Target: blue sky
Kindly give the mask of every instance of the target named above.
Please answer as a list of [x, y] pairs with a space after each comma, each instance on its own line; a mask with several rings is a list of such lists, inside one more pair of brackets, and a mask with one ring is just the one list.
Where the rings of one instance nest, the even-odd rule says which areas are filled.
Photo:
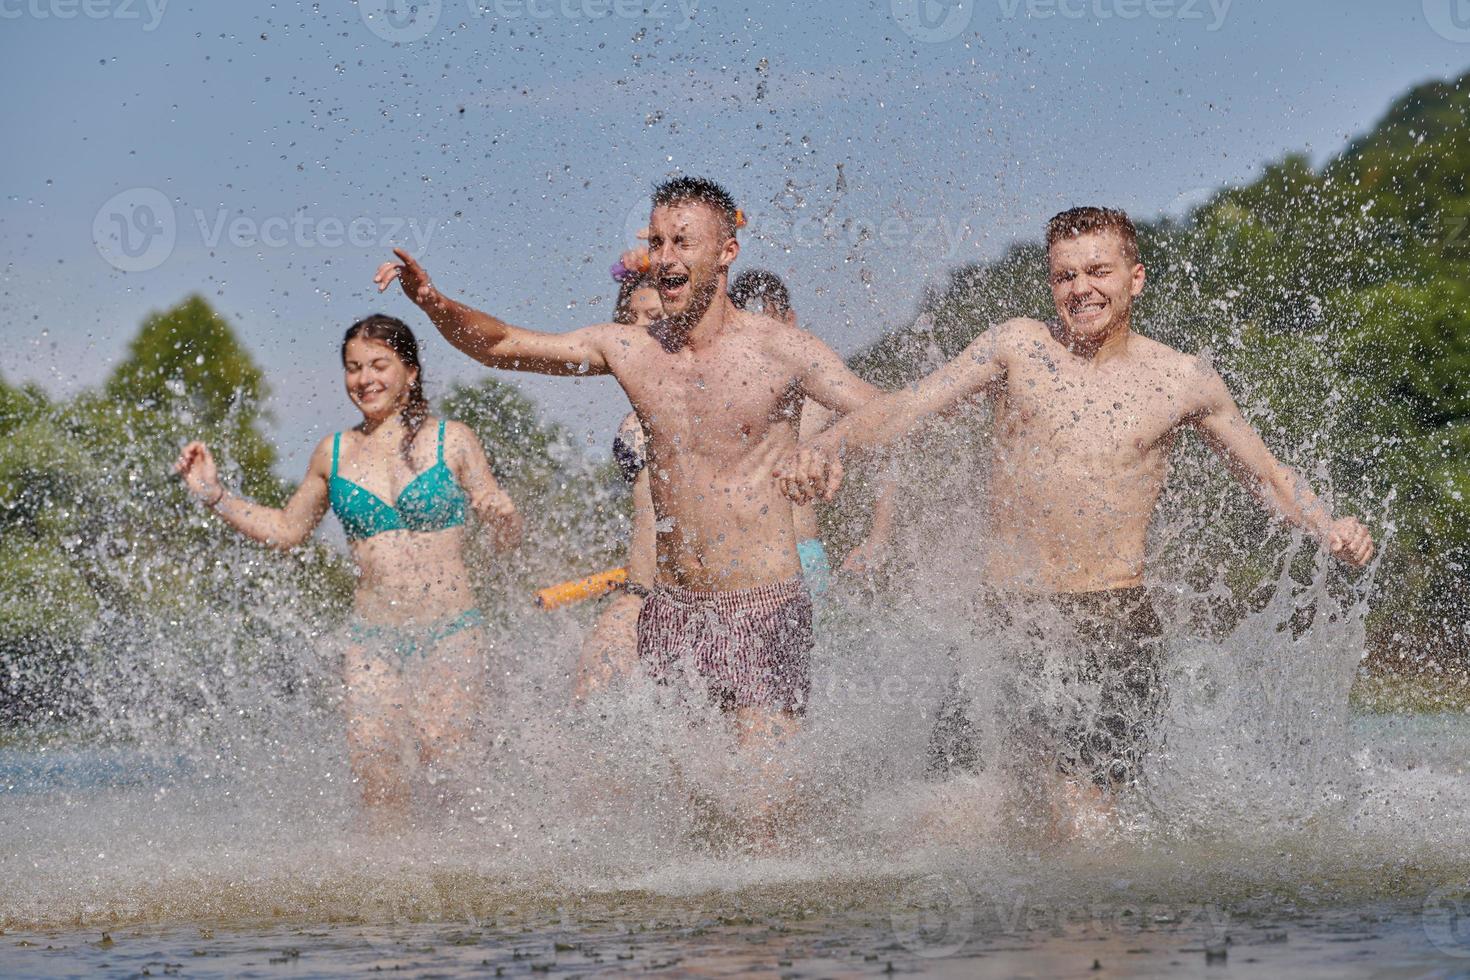
[[[447, 380], [481, 378], [485, 370], [450, 349], [400, 294], [377, 297], [369, 278], [392, 244], [415, 247], [442, 289], [523, 325], [556, 331], [606, 319], [613, 292], [606, 270], [644, 210], [649, 185], [674, 171], [707, 175], [726, 183], [751, 217], [740, 265], [764, 265], [787, 276], [805, 324], [845, 354], [912, 318], [918, 299], [956, 264], [992, 256], [1067, 205], [1106, 202], [1147, 218], [1197, 199], [1208, 189], [1250, 179], [1264, 162], [1304, 149], [1319, 161], [1372, 124], [1408, 85], [1470, 67], [1470, 4], [1457, 0], [1346, 2], [1232, 0], [858, 0], [805, 5], [674, 0], [422, 0], [414, 10], [387, 9], [406, 0], [268, 4], [148, 0], [0, 0], [7, 146], [0, 228], [5, 243], [0, 375], [66, 392], [101, 380], [145, 315], [200, 291], [228, 317], [267, 372], [286, 474], [295, 478], [316, 438], [355, 421], [341, 389], [335, 345], [349, 322], [379, 308], [403, 316], [422, 334], [431, 395]], [[525, 391], [600, 453], [626, 404], [613, 381], [516, 378]]]

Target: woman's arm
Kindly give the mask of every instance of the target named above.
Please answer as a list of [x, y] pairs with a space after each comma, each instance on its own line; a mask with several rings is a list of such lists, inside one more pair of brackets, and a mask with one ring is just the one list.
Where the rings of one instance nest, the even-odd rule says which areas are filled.
[[654, 585], [656, 577], [656, 519], [651, 490], [649, 469], [645, 464], [633, 484], [633, 517], [628, 560], [628, 582], [648, 588]]
[[496, 553], [514, 548], [521, 543], [524, 523], [513, 502], [496, 481], [479, 438], [466, 424], [450, 422], [445, 426], [452, 471], [469, 497], [471, 506], [482, 526], [490, 532], [492, 546]]
[[254, 540], [280, 550], [289, 550], [304, 542], [319, 523], [329, 504], [328, 485], [331, 437], [321, 442], [313, 453], [306, 476], [284, 508], [265, 507], [229, 493], [220, 483], [216, 463], [204, 442], [194, 441], [185, 446], [174, 466], [175, 472], [182, 477], [191, 495], [236, 530]]
[[[644, 600], [640, 590], [622, 591], [610, 598], [583, 644], [573, 678], [573, 697], [579, 701], [610, 683], [615, 679], [632, 673], [637, 663], [637, 624]], [[649, 471], [646, 465], [641, 468], [633, 484], [633, 518], [627, 565], [628, 584], [648, 588], [653, 585], [656, 573], [656, 530]]]

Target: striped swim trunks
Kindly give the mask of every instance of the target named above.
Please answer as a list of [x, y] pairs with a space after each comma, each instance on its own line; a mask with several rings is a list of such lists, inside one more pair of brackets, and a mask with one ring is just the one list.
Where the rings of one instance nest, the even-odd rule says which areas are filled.
[[805, 710], [811, 687], [810, 652], [814, 642], [811, 598], [801, 578], [744, 590], [706, 592], [664, 585], [654, 587], [645, 601], [638, 621], [638, 657], [655, 681], [666, 684], [677, 678], [691, 686], [703, 686], [714, 704], [724, 711], [753, 706], [799, 714]]

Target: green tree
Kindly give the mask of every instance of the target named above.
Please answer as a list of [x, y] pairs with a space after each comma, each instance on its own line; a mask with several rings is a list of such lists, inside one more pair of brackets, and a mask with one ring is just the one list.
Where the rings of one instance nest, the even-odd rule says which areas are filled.
[[272, 473], [277, 453], [260, 428], [268, 419], [259, 405], [269, 392], [262, 373], [227, 322], [201, 297], [195, 294], [167, 311], [150, 315], [129, 346], [127, 357], [115, 367], [105, 386], [105, 394], [129, 413], [132, 426], [158, 430], [138, 433], [144, 437], [197, 433], [229, 447], [229, 456], [241, 470], [244, 492], [280, 504], [285, 489]]

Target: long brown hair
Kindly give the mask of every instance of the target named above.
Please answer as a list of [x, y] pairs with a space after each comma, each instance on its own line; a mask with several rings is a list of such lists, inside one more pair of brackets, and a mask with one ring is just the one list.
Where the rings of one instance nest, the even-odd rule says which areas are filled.
[[400, 319], [381, 314], [373, 314], [358, 321], [348, 328], [342, 342], [341, 355], [345, 367], [347, 343], [356, 338], [381, 342], [392, 350], [406, 366], [416, 370], [414, 380], [410, 383], [408, 400], [401, 411], [400, 416], [405, 432], [399, 453], [413, 471], [412, 448], [415, 438], [430, 413], [430, 406], [424, 394], [424, 373], [420, 361], [417, 341], [411, 329]]

